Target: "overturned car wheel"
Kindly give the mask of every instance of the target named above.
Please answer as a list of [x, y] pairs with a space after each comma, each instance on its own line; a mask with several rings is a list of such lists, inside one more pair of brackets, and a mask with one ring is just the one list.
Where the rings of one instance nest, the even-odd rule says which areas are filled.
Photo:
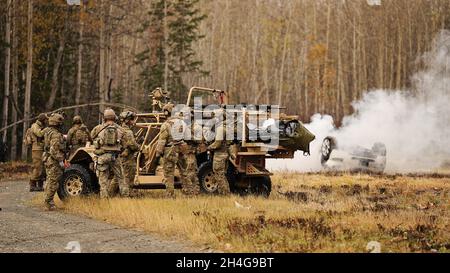
[[73, 197], [87, 195], [91, 194], [95, 194], [99, 192], [99, 187], [96, 176], [90, 169], [78, 164], [74, 164], [67, 168], [64, 172], [62, 180], [60, 182], [57, 192], [60, 199], [64, 201], [68, 198]]
[[326, 137], [323, 141], [321, 149], [321, 162], [323, 166], [330, 158], [330, 156], [333, 150], [336, 149], [337, 145], [337, 142], [335, 138], [331, 137]]

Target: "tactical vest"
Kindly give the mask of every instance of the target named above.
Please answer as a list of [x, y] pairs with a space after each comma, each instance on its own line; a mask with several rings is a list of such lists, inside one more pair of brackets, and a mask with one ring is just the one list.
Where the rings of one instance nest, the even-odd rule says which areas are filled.
[[100, 132], [98, 136], [99, 140], [99, 145], [101, 149], [107, 152], [119, 152], [121, 149], [120, 143], [122, 136], [122, 132], [118, 127], [118, 126], [114, 124], [115, 125], [110, 125], [105, 128]]
[[[34, 134], [32, 129], [34, 125], [35, 126], [38, 126], [41, 130], [43, 127], [39, 121], [35, 122], [30, 129], [29, 136], [25, 136], [27, 137], [31, 136], [31, 142], [34, 150], [36, 148], [40, 150], [43, 148], [44, 144], [44, 137], [39, 137]], [[28, 132], [27, 133], [28, 135]], [[28, 143], [28, 140], [27, 141]]]
[[185, 122], [183, 120], [179, 119], [171, 119], [167, 121], [167, 122], [169, 126], [169, 135], [168, 144], [172, 144], [182, 142], [186, 139], [190, 139], [187, 136], [188, 131], [187, 130], [187, 126]]
[[73, 136], [71, 145], [83, 145], [87, 142], [88, 138], [87, 133], [84, 129], [81, 128], [81, 126], [77, 128]]

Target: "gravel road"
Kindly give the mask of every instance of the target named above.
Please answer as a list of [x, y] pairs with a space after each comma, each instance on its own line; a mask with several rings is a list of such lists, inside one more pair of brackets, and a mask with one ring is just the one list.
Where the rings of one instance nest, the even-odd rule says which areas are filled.
[[31, 207], [26, 203], [33, 197], [33, 193], [29, 193], [27, 182], [22, 181], [6, 182], [0, 182], [0, 253], [5, 252], [21, 253], [26, 252], [61, 253], [79, 250], [78, 243], [82, 252], [107, 253], [114, 252], [151, 253], [198, 252], [202, 251], [184, 243], [173, 241], [161, 240], [157, 236], [146, 234], [142, 232], [124, 229], [116, 226], [83, 217], [65, 214], [57, 211], [48, 212]]

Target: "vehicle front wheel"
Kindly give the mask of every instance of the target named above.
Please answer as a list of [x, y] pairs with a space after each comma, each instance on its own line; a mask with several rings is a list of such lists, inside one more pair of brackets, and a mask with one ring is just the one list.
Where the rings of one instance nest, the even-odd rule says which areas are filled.
[[95, 194], [99, 192], [99, 186], [95, 174], [88, 168], [82, 165], [77, 164], [73, 164], [68, 168], [64, 172], [63, 177], [59, 184], [57, 192], [59, 197], [63, 201], [71, 197], [82, 196], [84, 195]]
[[200, 186], [200, 188], [203, 193], [212, 194], [216, 193], [218, 188], [217, 184], [214, 179], [213, 176], [212, 162], [211, 161], [207, 161], [203, 163], [199, 167], [198, 171], [198, 175]]

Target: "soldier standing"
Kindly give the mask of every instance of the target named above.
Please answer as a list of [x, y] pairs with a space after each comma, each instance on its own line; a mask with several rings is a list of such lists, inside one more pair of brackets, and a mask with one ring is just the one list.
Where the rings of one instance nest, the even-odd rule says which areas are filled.
[[132, 128], [134, 127], [136, 119], [136, 113], [129, 111], [125, 111], [120, 114], [121, 123], [124, 133], [123, 138], [124, 138], [121, 156], [122, 168], [123, 179], [121, 180], [119, 185], [121, 196], [128, 197], [131, 195], [130, 188], [134, 182], [134, 180], [136, 173], [136, 153], [139, 149], [139, 145], [136, 141]]
[[152, 99], [152, 109], [153, 113], [156, 113], [163, 112], [164, 107], [167, 105], [170, 100], [169, 93], [161, 88], [157, 88], [151, 92], [150, 96]]
[[51, 210], [55, 209], [54, 196], [58, 187], [58, 184], [62, 177], [64, 168], [64, 139], [61, 130], [64, 121], [64, 117], [59, 114], [53, 114], [49, 119], [49, 128], [45, 129], [44, 144], [44, 150], [45, 148], [44, 158], [47, 176], [47, 180], [45, 188], [45, 198], [44, 203], [47, 209]]
[[85, 147], [87, 142], [92, 142], [92, 140], [88, 129], [86, 125], [83, 124], [83, 121], [81, 117], [81, 116], [76, 115], [73, 119], [73, 124], [72, 128], [68, 131], [67, 138], [67, 143], [69, 147], [70, 151], [70, 155], [71, 155], [77, 150], [82, 147]]
[[47, 120], [47, 116], [44, 114], [40, 114], [37, 121], [31, 126], [30, 130], [32, 149], [32, 163], [33, 167], [32, 176], [30, 180], [30, 192], [37, 191], [43, 191], [43, 186], [45, 179], [45, 172], [43, 160], [44, 146], [44, 130], [46, 126]]
[[[186, 124], [178, 115], [174, 115], [168, 118], [161, 126], [160, 133], [156, 150], [156, 157], [164, 157], [163, 163], [164, 177], [164, 181], [166, 188], [166, 196], [168, 197], [175, 198], [174, 187], [174, 175], [176, 166], [186, 166], [185, 157], [187, 145], [184, 141], [186, 137]], [[181, 171], [180, 174], [184, 183], [188, 183], [188, 177], [185, 172]], [[172, 113], [172, 105], [167, 105], [163, 110], [169, 113]]]
[[202, 142], [202, 128], [200, 124], [193, 122], [192, 126], [192, 130], [187, 134], [191, 136], [191, 139], [185, 140], [187, 146], [186, 147], [185, 160], [184, 165], [179, 164], [181, 172], [186, 174], [188, 179], [184, 182], [182, 190], [184, 194], [189, 195], [198, 195], [200, 192], [200, 186], [198, 176], [198, 168], [196, 155], [198, 151], [199, 147]]
[[230, 194], [230, 189], [228, 181], [226, 177], [227, 167], [228, 167], [229, 155], [228, 144], [226, 140], [226, 126], [225, 122], [221, 119], [217, 117], [218, 112], [222, 113], [222, 111], [217, 111], [215, 119], [216, 123], [215, 125], [216, 129], [214, 142], [208, 146], [208, 150], [214, 152], [213, 159], [213, 173], [214, 179], [218, 187], [218, 194]]
[[100, 198], [108, 198], [112, 197], [116, 194], [120, 182], [123, 178], [121, 170], [120, 155], [123, 143], [123, 130], [119, 125], [115, 123], [116, 117], [115, 112], [111, 109], [106, 109], [104, 112], [104, 123], [97, 126], [91, 131], [91, 137], [94, 141], [95, 152], [96, 156], [95, 163], [96, 161], [96, 168], [100, 186]]

